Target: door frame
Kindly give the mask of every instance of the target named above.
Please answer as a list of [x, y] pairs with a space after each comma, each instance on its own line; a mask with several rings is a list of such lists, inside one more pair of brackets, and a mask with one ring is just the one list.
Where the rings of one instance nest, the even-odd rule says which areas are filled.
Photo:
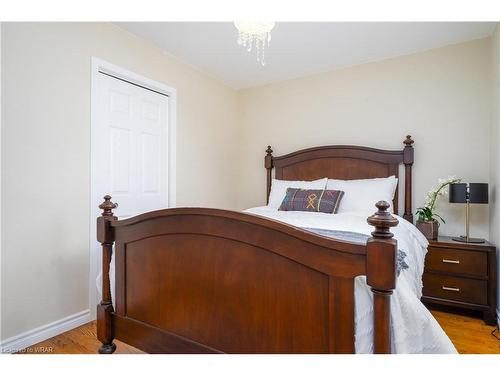
[[94, 177], [94, 172], [97, 168], [98, 162], [95, 148], [97, 133], [97, 91], [98, 89], [97, 80], [101, 72], [113, 76], [117, 78], [168, 96], [168, 114], [166, 127], [168, 125], [168, 207], [176, 207], [176, 89], [159, 82], [132, 72], [96, 57], [91, 56], [91, 141], [90, 164], [90, 232], [89, 253], [90, 257], [89, 278], [89, 305], [92, 321], [96, 316], [96, 307], [99, 302], [99, 296], [96, 287], [96, 279], [100, 271], [99, 264], [101, 253], [95, 251], [96, 241], [96, 222], [97, 218], [100, 214], [98, 207], [95, 207], [95, 203], [102, 197], [98, 197], [98, 182]]

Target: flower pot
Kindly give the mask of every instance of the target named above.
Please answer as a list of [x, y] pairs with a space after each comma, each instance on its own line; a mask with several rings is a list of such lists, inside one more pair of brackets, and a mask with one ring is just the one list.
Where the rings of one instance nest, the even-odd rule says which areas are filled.
[[416, 226], [424, 235], [427, 239], [432, 240], [437, 240], [438, 236], [438, 232], [439, 224], [437, 220], [432, 220], [434, 221], [428, 221], [418, 222], [417, 220]]

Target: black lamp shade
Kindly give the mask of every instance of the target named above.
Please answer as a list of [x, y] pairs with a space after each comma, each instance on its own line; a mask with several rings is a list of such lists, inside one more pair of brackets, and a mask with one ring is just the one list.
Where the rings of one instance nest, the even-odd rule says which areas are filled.
[[481, 204], [487, 204], [488, 202], [488, 184], [486, 183], [469, 183], [469, 199], [470, 203]]
[[452, 203], [468, 203], [466, 202], [477, 204], [488, 204], [488, 183], [458, 183], [456, 184], [450, 184], [449, 191], [449, 202]]
[[465, 183], [456, 183], [454, 184], [450, 184], [449, 187], [449, 202], [452, 203], [466, 203], [467, 199], [467, 184]]

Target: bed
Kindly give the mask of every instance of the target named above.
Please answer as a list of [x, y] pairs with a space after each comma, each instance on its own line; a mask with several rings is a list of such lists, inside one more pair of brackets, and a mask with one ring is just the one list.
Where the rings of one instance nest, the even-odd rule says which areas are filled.
[[[354, 213], [335, 215], [290, 212], [288, 216], [266, 206], [240, 212], [202, 208], [175, 208], [150, 212], [119, 221], [112, 213], [116, 206], [107, 195], [101, 205], [102, 215], [97, 221], [97, 238], [103, 247], [102, 300], [97, 309], [97, 335], [102, 344], [98, 353], [113, 353], [116, 347], [112, 340], [117, 339], [150, 353], [356, 353], [427, 352], [454, 353], [454, 347], [436, 322], [418, 299], [426, 243], [412, 225], [411, 190], [412, 186], [413, 140], [407, 135], [402, 150], [390, 151], [358, 146], [322, 146], [275, 157], [270, 146], [266, 151], [267, 199], [271, 192], [273, 177], [282, 180], [313, 180], [324, 177], [349, 180], [398, 176], [400, 164], [404, 167], [404, 187], [398, 187], [391, 205], [398, 214], [399, 194], [404, 193], [403, 217], [389, 214], [390, 202], [380, 201], [373, 208], [374, 214]], [[408, 251], [414, 245], [409, 270], [400, 271], [398, 240]], [[331, 228], [340, 229], [332, 234]], [[338, 233], [350, 233], [347, 237]]]

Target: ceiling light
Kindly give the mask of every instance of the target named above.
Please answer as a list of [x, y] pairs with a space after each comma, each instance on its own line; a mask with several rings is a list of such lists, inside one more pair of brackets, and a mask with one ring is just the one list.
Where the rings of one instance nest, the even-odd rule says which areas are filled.
[[260, 62], [264, 67], [265, 63], [265, 48], [269, 46], [271, 38], [271, 31], [275, 25], [275, 22], [234, 22], [235, 27], [238, 29], [238, 36], [237, 43], [245, 47], [249, 53], [254, 47], [257, 52], [257, 61]]

